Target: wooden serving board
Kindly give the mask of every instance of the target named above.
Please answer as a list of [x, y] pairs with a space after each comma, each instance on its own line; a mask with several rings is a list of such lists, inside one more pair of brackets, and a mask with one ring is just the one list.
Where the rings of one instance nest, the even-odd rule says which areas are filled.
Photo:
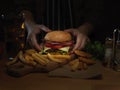
[[[7, 74], [8, 74], [15, 77], [21, 77], [31, 73], [48, 73], [48, 76], [53, 77], [62, 77], [77, 78], [93, 78], [97, 76], [101, 76], [102, 75], [101, 70], [102, 72], [101, 68], [102, 68], [101, 62], [98, 61], [97, 60], [95, 64], [89, 66], [87, 70], [78, 70], [74, 72], [73, 73], [70, 69], [70, 66], [68, 65], [69, 61], [64, 62], [60, 64], [60, 63], [53, 62], [51, 61], [45, 66], [43, 66], [39, 64], [35, 66], [34, 67], [23, 63], [20, 61], [19, 61], [14, 64], [6, 67], [6, 70]], [[73, 58], [75, 57], [73, 55], [72, 60], [74, 60]]]
[[49, 76], [52, 77], [64, 77], [73, 78], [88, 79], [101, 79], [102, 77], [102, 66], [101, 62], [97, 61], [96, 60], [96, 64], [89, 66], [88, 69], [84, 70], [81, 70], [71, 71], [69, 65], [67, 64], [60, 68], [54, 70], [50, 72], [49, 71]]
[[35, 72], [40, 73], [47, 73], [54, 70], [58, 68], [60, 68], [68, 63], [73, 60], [74, 60], [75, 56], [76, 55], [72, 55], [71, 58], [71, 60], [67, 60], [61, 63], [54, 62], [52, 61], [48, 61], [50, 62], [46, 65], [45, 66], [38, 64], [34, 66], [31, 66], [20, 61], [20, 60], [17, 62], [11, 65], [6, 66], [6, 70], [7, 74], [15, 77], [21, 77], [31, 73], [37, 73]]

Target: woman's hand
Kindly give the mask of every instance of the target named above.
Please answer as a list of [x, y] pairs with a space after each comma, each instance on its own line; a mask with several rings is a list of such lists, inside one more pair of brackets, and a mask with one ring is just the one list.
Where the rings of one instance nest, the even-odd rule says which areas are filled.
[[25, 26], [27, 30], [27, 34], [28, 32], [27, 36], [27, 40], [31, 46], [38, 50], [39, 52], [41, 50], [41, 46], [38, 44], [36, 36], [38, 36], [36, 35], [41, 33], [41, 31], [47, 32], [52, 31], [50, 29], [43, 25], [36, 24], [34, 21], [33, 16], [31, 12], [26, 10], [24, 10], [20, 12], [20, 16], [22, 16], [24, 20]]
[[65, 31], [69, 32], [74, 36], [76, 40], [76, 44], [74, 46], [72, 51], [76, 50], [77, 49], [81, 50], [82, 49], [83, 49], [89, 40], [88, 36], [85, 34], [80, 32], [79, 29], [66, 29]]
[[38, 50], [39, 52], [41, 50], [41, 46], [38, 44], [36, 36], [38, 35], [36, 34], [40, 34], [42, 31], [46, 32], [50, 32], [51, 30], [45, 26], [43, 25], [33, 24], [35, 25], [32, 25], [26, 29], [30, 29], [28, 30], [27, 39], [27, 40], [31, 46]]
[[90, 23], [87, 22], [81, 25], [77, 28], [67, 29], [64, 31], [70, 32], [75, 38], [76, 39], [76, 43], [74, 47], [73, 46], [73, 51], [77, 49], [79, 49], [80, 50], [84, 48], [88, 41], [89, 43], [90, 39], [89, 39], [88, 35], [93, 28], [93, 25]]

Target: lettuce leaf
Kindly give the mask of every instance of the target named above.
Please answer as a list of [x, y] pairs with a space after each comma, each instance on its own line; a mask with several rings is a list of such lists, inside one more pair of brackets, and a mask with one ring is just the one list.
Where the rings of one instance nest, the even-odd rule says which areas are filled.
[[95, 42], [90, 42], [85, 46], [84, 51], [85, 51], [93, 55], [93, 59], [104, 60], [105, 50], [105, 45], [103, 44], [99, 41], [93, 41]]

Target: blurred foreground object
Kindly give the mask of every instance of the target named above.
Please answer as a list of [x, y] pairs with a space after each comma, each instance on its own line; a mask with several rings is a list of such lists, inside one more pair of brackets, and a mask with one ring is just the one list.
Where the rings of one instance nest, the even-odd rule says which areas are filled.
[[120, 71], [120, 36], [119, 38], [120, 34], [120, 30], [118, 29], [114, 29], [112, 38], [107, 38], [105, 41], [105, 62], [106, 66], [105, 64], [106, 67], [114, 69], [116, 71]]

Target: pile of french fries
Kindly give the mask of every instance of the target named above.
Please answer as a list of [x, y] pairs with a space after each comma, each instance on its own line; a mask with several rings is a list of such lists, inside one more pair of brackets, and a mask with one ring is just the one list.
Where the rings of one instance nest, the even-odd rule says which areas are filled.
[[6, 63], [7, 66], [14, 64], [19, 61], [20, 61], [25, 64], [33, 66], [36, 66], [38, 64], [45, 66], [50, 62], [52, 61], [53, 62], [59, 63], [63, 63], [67, 61], [69, 66], [71, 67], [69, 68], [73, 71], [80, 70], [85, 70], [87, 69], [89, 65], [91, 65], [95, 64], [95, 60], [90, 59], [92, 58], [92, 55], [88, 53], [78, 50], [75, 50], [74, 53], [76, 56], [76, 57], [73, 61], [72, 58], [70, 55], [54, 55], [49, 53], [46, 55], [44, 55], [38, 52], [34, 49], [29, 49], [24, 51], [19, 51], [18, 53], [14, 58], [14, 59]]
[[69, 62], [69, 65], [71, 69], [71, 71], [82, 70], [86, 70], [90, 64], [91, 65], [92, 65], [96, 63], [96, 61], [92, 59], [92, 55], [83, 51], [77, 50], [74, 51], [74, 52], [77, 56], [78, 57], [73, 60]]
[[13, 60], [8, 62], [7, 63], [6, 65], [8, 66], [13, 64], [17, 62], [18, 60], [25, 64], [32, 65], [32, 66], [36, 66], [38, 64], [45, 66], [46, 65], [51, 61], [58, 63], [62, 63], [70, 60], [71, 58], [71, 56], [69, 55], [53, 55], [49, 53], [46, 55], [44, 55], [38, 52], [34, 49], [30, 49], [23, 51], [19, 51], [19, 52]]

